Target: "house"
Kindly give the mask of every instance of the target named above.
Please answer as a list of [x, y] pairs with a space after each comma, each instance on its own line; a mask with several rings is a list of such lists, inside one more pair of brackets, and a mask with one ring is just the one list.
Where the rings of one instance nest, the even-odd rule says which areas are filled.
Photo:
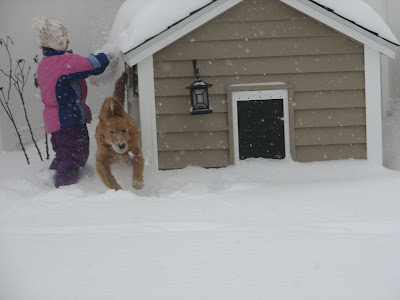
[[[205, 167], [224, 167], [250, 157], [261, 157], [306, 162], [345, 159], [366, 159], [382, 165], [382, 133], [381, 54], [394, 59], [399, 42], [382, 23], [369, 20], [376, 31], [338, 12], [345, 10], [342, 3], [349, 5], [355, 1], [341, 1], [330, 7], [320, 4], [328, 1], [296, 0], [216, 0], [209, 3], [173, 24], [164, 31], [125, 51], [124, 60], [131, 69], [130, 84], [131, 88], [128, 96], [129, 110], [141, 129], [142, 146], [151, 170], [171, 169], [194, 165]], [[191, 111], [190, 93], [186, 88], [195, 80], [196, 67], [201, 80], [212, 85], [208, 91], [212, 113], [193, 115]]]

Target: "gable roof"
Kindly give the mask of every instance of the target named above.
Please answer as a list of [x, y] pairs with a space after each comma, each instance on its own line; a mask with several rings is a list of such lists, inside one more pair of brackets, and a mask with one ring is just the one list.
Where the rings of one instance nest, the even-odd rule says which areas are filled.
[[[381, 23], [379, 28], [381, 32], [377, 32], [358, 23], [341, 14], [330, 7], [320, 4], [331, 0], [279, 0], [282, 2], [294, 8], [336, 30], [373, 49], [394, 59], [399, 43], [386, 24]], [[133, 43], [128, 49], [123, 50], [125, 57], [125, 61], [132, 66], [165, 47], [202, 25], [241, 2], [243, 0], [209, 0], [204, 6], [204, 0], [202, 5], [182, 18], [177, 20], [159, 33], [151, 36], [146, 36], [145, 41]], [[382, 23], [384, 21], [376, 14]]]
[[397, 45], [399, 45], [399, 42], [383, 19], [382, 19], [378, 13], [363, 0], [308, 0], [314, 3], [344, 19], [384, 39]]

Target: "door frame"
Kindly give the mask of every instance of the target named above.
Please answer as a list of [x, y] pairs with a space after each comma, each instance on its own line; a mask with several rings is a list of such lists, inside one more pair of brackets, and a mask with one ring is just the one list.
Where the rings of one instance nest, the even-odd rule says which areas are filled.
[[[246, 90], [239, 90], [231, 91], [230, 96], [231, 106], [231, 111], [230, 115], [231, 119], [232, 131], [231, 137], [234, 142], [230, 144], [233, 146], [233, 159], [232, 163], [236, 164], [240, 161], [239, 156], [239, 147], [238, 124], [238, 112], [237, 103], [240, 101], [244, 101], [265, 100], [263, 101], [282, 99], [283, 101], [283, 110], [284, 114], [283, 119], [284, 123], [285, 143], [285, 156], [284, 161], [288, 160], [292, 160], [291, 149], [290, 123], [289, 121], [290, 117], [289, 106], [289, 90], [285, 88], [278, 88], [274, 89], [268, 89]], [[232, 154], [231, 159], [232, 161]]]

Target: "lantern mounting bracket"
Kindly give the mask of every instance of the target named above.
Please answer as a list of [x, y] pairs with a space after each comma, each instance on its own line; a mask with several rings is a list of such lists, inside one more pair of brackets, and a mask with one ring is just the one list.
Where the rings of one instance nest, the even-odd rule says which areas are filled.
[[200, 78], [198, 66], [197, 68], [197, 60], [194, 60], [192, 61], [194, 70], [194, 74], [198, 80]]

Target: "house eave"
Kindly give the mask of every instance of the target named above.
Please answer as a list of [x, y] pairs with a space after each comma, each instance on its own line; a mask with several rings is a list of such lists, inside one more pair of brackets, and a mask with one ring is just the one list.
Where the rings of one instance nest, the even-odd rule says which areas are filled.
[[[217, 16], [234, 6], [243, 0], [219, 0], [213, 2], [166, 30], [131, 50], [123, 53], [123, 57], [126, 63], [132, 67], [141, 61], [172, 43]], [[279, 0], [282, 2], [298, 10], [315, 19], [370, 48], [387, 56], [394, 59], [399, 45], [384, 39], [348, 20], [332, 12], [309, 0]]]
[[395, 58], [395, 55], [399, 45], [386, 40], [382, 37], [378, 36], [354, 23], [334, 13], [329, 11], [322, 7], [308, 0], [279, 0], [282, 2], [296, 9], [334, 29], [367, 46], [393, 59]]
[[142, 60], [167, 46], [215, 17], [241, 2], [243, 0], [220, 0], [210, 3], [210, 4], [194, 13], [190, 16], [154, 37], [145, 42], [133, 49], [123, 54], [124, 56], [125, 62], [132, 67]]

